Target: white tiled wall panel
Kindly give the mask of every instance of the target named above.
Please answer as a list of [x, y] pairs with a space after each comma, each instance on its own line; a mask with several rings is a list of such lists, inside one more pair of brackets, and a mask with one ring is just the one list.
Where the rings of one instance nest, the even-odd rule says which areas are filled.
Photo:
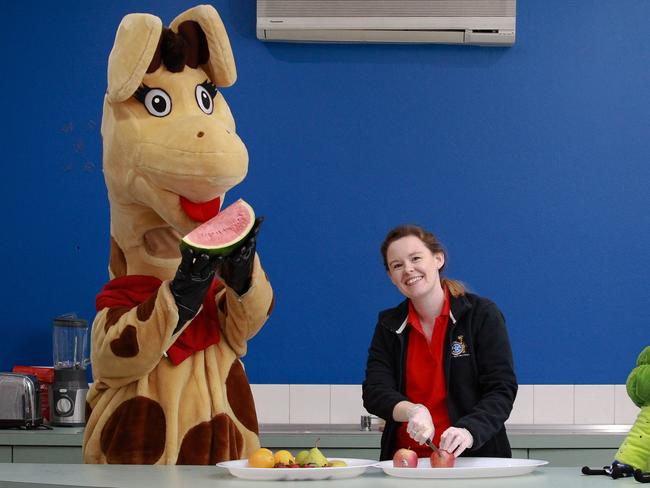
[[361, 415], [368, 415], [367, 411], [363, 408], [362, 401], [362, 392], [361, 385], [331, 385], [330, 396], [330, 423], [335, 424], [354, 424], [359, 423]]
[[534, 389], [533, 385], [519, 385], [519, 386], [513, 409], [509, 418], [506, 423], [509, 425], [512, 424], [533, 424], [534, 414]]
[[574, 390], [574, 424], [614, 424], [614, 385], [575, 385]]
[[574, 385], [534, 385], [534, 413], [533, 424], [574, 424]]
[[628, 396], [625, 385], [615, 385], [615, 404], [614, 408], [615, 412], [615, 424], [633, 424], [640, 410], [640, 408], [635, 405]]
[[[510, 425], [519, 424], [608, 424], [631, 425], [640, 411], [629, 398], [624, 385], [520, 385], [511, 416], [506, 423]], [[357, 424], [361, 416], [367, 414], [362, 404], [360, 385], [313, 385], [260, 384], [252, 386], [259, 422], [263, 424], [275, 423], [312, 424]]]
[[258, 420], [259, 424], [267, 424], [271, 423], [288, 424], [290, 419], [289, 385], [275, 384], [260, 384], [256, 385], [251, 385], [251, 387], [254, 398]]
[[290, 385], [290, 423], [295, 424], [330, 424], [330, 385]]

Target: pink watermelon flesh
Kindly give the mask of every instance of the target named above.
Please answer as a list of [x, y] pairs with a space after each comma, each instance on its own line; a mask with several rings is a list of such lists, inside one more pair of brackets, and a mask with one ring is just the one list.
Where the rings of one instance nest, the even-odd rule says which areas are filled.
[[183, 244], [205, 253], [225, 255], [232, 251], [248, 234], [252, 228], [255, 220], [255, 215], [251, 206], [241, 198], [220, 212], [214, 217], [200, 225], [182, 239]]

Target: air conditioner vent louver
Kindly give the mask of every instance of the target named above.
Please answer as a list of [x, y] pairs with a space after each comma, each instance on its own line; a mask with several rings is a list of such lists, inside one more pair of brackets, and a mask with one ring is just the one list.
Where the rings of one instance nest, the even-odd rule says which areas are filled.
[[513, 17], [515, 13], [515, 5], [513, 0], [332, 0], [328, 1], [318, 0], [258, 0], [257, 16], [266, 17], [415, 17]]

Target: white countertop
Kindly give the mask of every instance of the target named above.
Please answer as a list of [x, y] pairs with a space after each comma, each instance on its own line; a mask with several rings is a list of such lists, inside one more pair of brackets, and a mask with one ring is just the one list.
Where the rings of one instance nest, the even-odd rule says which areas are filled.
[[272, 482], [247, 481], [232, 477], [225, 469], [209, 466], [153, 466], [105, 465], [6, 464], [0, 464], [0, 485], [4, 488], [50, 488], [62, 486], [102, 488], [132, 487], [137, 488], [259, 488], [263, 485], [270, 487], [286, 487], [331, 488], [343, 486], [347, 488], [394, 488], [398, 486], [408, 488], [464, 488], [593, 488], [603, 487], [612, 488], [639, 487], [633, 478], [614, 480], [604, 476], [583, 476], [578, 468], [540, 468], [527, 475], [499, 478], [432, 480], [398, 479], [385, 475], [381, 470], [373, 468], [359, 477], [332, 482], [328, 480], [310, 481], [306, 484], [299, 482], [278, 481]]

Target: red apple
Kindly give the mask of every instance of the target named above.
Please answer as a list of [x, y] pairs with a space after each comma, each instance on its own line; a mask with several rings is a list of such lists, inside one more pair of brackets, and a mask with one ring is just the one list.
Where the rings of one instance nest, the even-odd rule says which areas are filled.
[[442, 468], [453, 467], [455, 463], [455, 456], [449, 452], [442, 449], [438, 449], [431, 453], [430, 459], [431, 467], [434, 468]]
[[406, 448], [401, 448], [397, 450], [393, 458], [393, 467], [405, 467], [412, 468], [417, 467], [418, 463], [418, 458], [416, 452], [410, 449]]

